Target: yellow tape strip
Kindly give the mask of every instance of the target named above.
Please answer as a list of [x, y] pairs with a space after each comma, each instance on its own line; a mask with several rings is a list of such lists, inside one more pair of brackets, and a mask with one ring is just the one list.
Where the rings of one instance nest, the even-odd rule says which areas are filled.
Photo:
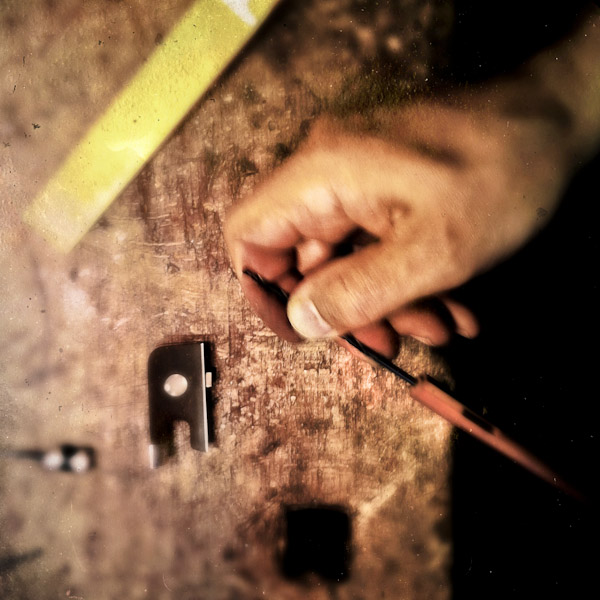
[[272, 9], [277, 0], [197, 0], [102, 116], [75, 147], [61, 167], [24, 213], [24, 220], [61, 251], [68, 252], [74, 247], [109, 205], [135, 176], [249, 38]]

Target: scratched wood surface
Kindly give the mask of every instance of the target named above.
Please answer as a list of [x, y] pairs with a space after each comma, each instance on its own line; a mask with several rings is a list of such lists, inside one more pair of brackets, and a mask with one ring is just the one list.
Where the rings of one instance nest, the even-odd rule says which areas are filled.
[[[89, 123], [141, 62], [188, 3], [172, 0], [148, 10], [143, 2], [93, 2], [7, 2], [0, 9], [1, 36], [0, 167], [2, 201], [0, 347], [0, 445], [4, 448], [51, 448], [63, 442], [92, 445], [98, 453], [98, 468], [85, 475], [46, 472], [30, 462], [0, 459], [0, 588], [5, 598], [70, 598], [292, 599], [449, 598], [449, 489], [451, 429], [440, 419], [413, 403], [397, 380], [362, 363], [329, 342], [292, 346], [276, 338], [251, 312], [231, 271], [221, 233], [225, 212], [292, 153], [316, 116], [336, 100], [342, 89], [355, 89], [381, 53], [392, 53], [407, 92], [426, 80], [445, 34], [449, 15], [435, 2], [383, 2], [375, 15], [365, 11], [365, 3], [342, 0], [284, 5], [244, 55], [207, 96], [71, 255], [58, 256], [19, 224], [19, 213]], [[148, 422], [146, 361], [151, 349], [162, 343], [200, 339], [212, 342], [218, 378], [214, 386], [216, 443], [206, 455], [190, 450], [184, 426], [176, 431], [176, 455], [156, 472], [147, 468]], [[309, 576], [298, 582], [286, 580], [280, 572], [286, 506], [340, 506], [352, 520], [350, 578], [337, 585]], [[419, 344], [406, 343], [398, 359], [410, 371], [447, 378], [444, 366]]]

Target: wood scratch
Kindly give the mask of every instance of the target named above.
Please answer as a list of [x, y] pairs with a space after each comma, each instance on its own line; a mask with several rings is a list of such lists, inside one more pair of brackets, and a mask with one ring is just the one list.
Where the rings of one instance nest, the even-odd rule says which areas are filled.
[[167, 315], [169, 314], [169, 311], [162, 311], [164, 312], [157, 313], [150, 316], [151, 320], [152, 319]]
[[393, 481], [384, 487], [375, 497], [368, 501], [362, 503], [359, 508], [359, 519], [362, 525], [367, 524], [378, 512], [394, 495], [397, 491], [400, 485], [399, 481]]
[[[74, 555], [77, 562], [83, 571], [88, 571], [80, 558], [75, 545], [72, 534], [72, 526], [70, 526], [68, 530], [69, 538], [71, 545], [73, 549]], [[73, 513], [73, 504], [71, 501], [70, 506], [71, 516]]]

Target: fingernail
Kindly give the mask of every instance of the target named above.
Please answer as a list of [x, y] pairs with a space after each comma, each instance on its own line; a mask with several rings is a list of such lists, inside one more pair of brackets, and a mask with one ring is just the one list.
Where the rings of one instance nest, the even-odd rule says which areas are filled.
[[467, 330], [461, 328], [456, 330], [456, 333], [461, 336], [465, 338], [470, 340], [475, 339], [478, 335], [478, 331]]
[[287, 312], [289, 321], [296, 331], [303, 337], [309, 339], [326, 337], [330, 337], [337, 334], [334, 330], [322, 317], [317, 310], [313, 302], [307, 299], [296, 298], [292, 298], [288, 304]]

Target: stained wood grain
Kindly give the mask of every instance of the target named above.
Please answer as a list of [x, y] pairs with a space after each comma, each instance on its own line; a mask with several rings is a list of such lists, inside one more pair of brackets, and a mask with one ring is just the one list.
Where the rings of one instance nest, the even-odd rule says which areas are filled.
[[[96, 2], [4, 4], [0, 13], [6, 35], [0, 43], [3, 78], [0, 160], [3, 214], [0, 402], [2, 446], [48, 448], [65, 441], [94, 445], [98, 453], [98, 468], [84, 476], [46, 472], [29, 463], [1, 460], [0, 557], [15, 559], [0, 574], [4, 598], [260, 598], [448, 598], [450, 428], [436, 416], [410, 401], [404, 385], [360, 362], [336, 346], [325, 342], [292, 346], [276, 338], [250, 311], [231, 270], [221, 231], [228, 207], [250, 192], [297, 147], [316, 116], [329, 107], [345, 89], [355, 93], [385, 34], [350, 1], [285, 6], [73, 252], [61, 257], [18, 223], [21, 208], [57, 165], [91, 119], [140, 62], [187, 3], [171, 1], [149, 11], [142, 2]], [[157, 344], [197, 339], [212, 342], [218, 378], [214, 387], [216, 444], [207, 455], [190, 450], [184, 426], [176, 432], [176, 456], [158, 471], [147, 469], [148, 425], [146, 359]], [[283, 517], [286, 506], [334, 505], [351, 517], [351, 578], [336, 586], [311, 576], [298, 583], [282, 578], [279, 562], [285, 542]], [[397, 59], [407, 92], [427, 77], [433, 59], [426, 42], [444, 38], [433, 18], [436, 3], [399, 2], [396, 13], [384, 6], [380, 21], [404, 18]], [[405, 343], [398, 360], [410, 371], [447, 378], [443, 365], [417, 343]], [[422, 52], [408, 51], [414, 42]]]

